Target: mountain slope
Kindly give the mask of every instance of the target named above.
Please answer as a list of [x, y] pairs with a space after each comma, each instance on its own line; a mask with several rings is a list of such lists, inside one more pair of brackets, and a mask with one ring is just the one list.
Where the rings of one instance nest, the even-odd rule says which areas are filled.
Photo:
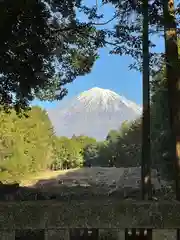
[[92, 137], [94, 137], [98, 140], [104, 140], [111, 129], [118, 129], [123, 121], [136, 119], [141, 113], [141, 107], [114, 92], [106, 89], [97, 88], [93, 88], [89, 90], [84, 92], [83, 92], [75, 98], [65, 104], [65, 106], [52, 109], [48, 110], [48, 114], [51, 120], [57, 135], [71, 137], [73, 134], [78, 135], [86, 135]]

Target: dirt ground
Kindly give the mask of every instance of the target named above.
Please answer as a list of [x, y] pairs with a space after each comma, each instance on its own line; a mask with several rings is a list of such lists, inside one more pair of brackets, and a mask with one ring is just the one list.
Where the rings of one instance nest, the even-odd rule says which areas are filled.
[[[46, 185], [54, 187], [55, 186], [59, 186], [60, 183], [67, 186], [79, 185], [84, 186], [96, 185], [103, 186], [108, 186], [117, 185], [123, 187], [131, 187], [135, 188], [140, 186], [141, 170], [139, 167], [129, 168], [119, 168], [113, 167], [109, 168], [101, 167], [93, 167], [89, 168], [84, 168], [64, 170], [56, 171], [52, 171], [41, 173], [33, 178], [27, 180], [23, 180], [21, 183], [22, 186], [42, 186], [42, 187]], [[159, 182], [156, 175], [156, 171], [154, 169], [152, 172], [152, 182], [158, 190], [162, 185], [166, 185], [166, 182], [162, 180]]]
[[59, 186], [60, 183], [67, 186], [79, 185], [84, 186], [90, 186], [91, 184], [104, 185], [109, 185], [113, 184], [114, 181], [118, 182], [121, 177], [123, 176], [124, 170], [123, 168], [109, 168], [95, 167], [91, 167], [93, 168], [88, 168], [72, 169], [61, 171], [56, 171], [44, 173], [42, 175], [40, 174], [34, 178], [27, 180], [22, 181], [21, 185], [24, 186], [31, 186], [35, 185], [38, 186], [36, 187], [45, 185], [52, 186]]
[[[80, 196], [83, 192], [83, 196], [87, 194], [89, 199], [89, 192], [97, 193], [112, 192], [118, 189], [125, 189], [129, 188], [139, 190], [140, 188], [141, 168], [117, 168], [113, 167], [111, 168], [93, 167], [91, 168], [71, 169], [69, 170], [48, 172], [40, 173], [30, 179], [25, 180], [21, 182], [21, 187], [28, 187], [33, 188], [47, 192], [51, 194], [57, 194], [61, 193], [61, 197], [64, 193], [71, 195], [75, 193]], [[176, 234], [175, 230], [170, 231], [168, 230], [153, 230], [153, 239], [158, 240], [166, 240], [164, 239], [175, 240], [176, 238]], [[164, 185], [168, 184], [164, 181], [158, 182], [156, 175], [156, 171], [152, 171], [152, 181], [156, 189], [158, 189]], [[120, 239], [119, 237], [114, 239]]]
[[[41, 191], [46, 192], [57, 194], [74, 194], [78, 195], [83, 194], [109, 194], [117, 195], [120, 197], [135, 197], [140, 194], [141, 174], [141, 168], [119, 168], [111, 167], [113, 168], [95, 167], [89, 168], [73, 169], [61, 171], [45, 172], [25, 181], [21, 181], [21, 186], [35, 188]], [[156, 190], [160, 190], [162, 186], [168, 185], [163, 181], [159, 182], [156, 176], [156, 172], [154, 169], [152, 172], [152, 182]]]

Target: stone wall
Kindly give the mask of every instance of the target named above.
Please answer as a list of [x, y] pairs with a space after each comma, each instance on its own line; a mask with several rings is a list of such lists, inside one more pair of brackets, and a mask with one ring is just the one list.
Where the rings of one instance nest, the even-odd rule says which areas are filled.
[[[23, 230], [21, 230], [21, 235], [18, 229], [18, 233], [15, 232], [17, 231], [0, 231], [0, 240], [16, 240], [14, 239], [21, 240], [71, 240], [70, 237], [70, 233], [68, 229], [59, 229], [55, 230], [49, 229], [51, 230], [44, 230], [43, 236], [42, 233], [42, 229], [40, 235], [37, 231], [34, 235], [30, 234], [29, 236], [27, 230], [26, 233], [22, 234]], [[108, 229], [100, 229], [99, 232], [99, 240], [106, 240], [104, 239], [113, 240], [125, 240], [125, 232], [124, 230], [112, 229], [114, 230]], [[152, 239], [155, 240], [176, 240], [176, 231], [174, 230], [169, 230], [165, 229], [163, 230], [153, 230], [153, 235]], [[138, 235], [138, 231], [137, 229], [137, 233]]]
[[[108, 198], [106, 199], [77, 201], [60, 202], [56, 201], [20, 202], [14, 202], [0, 203], [0, 240], [15, 240], [15, 235], [17, 240], [36, 240], [54, 240], [58, 239], [65, 240], [70, 240], [69, 228], [97, 228], [101, 229], [99, 232], [100, 239], [106, 231], [112, 229], [113, 235], [117, 237], [117, 240], [124, 239], [124, 228], [153, 228], [153, 240], [175, 240], [175, 232], [173, 229], [180, 227], [180, 202], [164, 201], [159, 202], [151, 201], [119, 201]], [[33, 238], [28, 237], [28, 231], [36, 232]], [[24, 238], [20, 236], [22, 231], [26, 231]], [[169, 229], [165, 233], [163, 229]]]

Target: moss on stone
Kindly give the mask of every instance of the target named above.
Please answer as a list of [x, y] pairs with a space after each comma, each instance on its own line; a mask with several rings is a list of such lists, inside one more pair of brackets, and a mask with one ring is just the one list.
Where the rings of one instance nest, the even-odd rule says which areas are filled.
[[130, 200], [118, 201], [117, 199], [109, 198], [100, 199], [96, 198], [97, 199], [84, 200], [60, 201], [14, 202], [0, 203], [0, 229], [9, 229], [13, 228], [20, 229], [46, 229], [83, 227], [84, 228], [88, 227], [97, 228], [116, 228], [120, 229], [129, 228], [154, 228], [158, 229], [165, 228], [169, 228], [173, 229], [180, 226], [180, 203], [176, 202], [160, 201], [162, 202], [142, 201], [138, 201], [138, 202]]

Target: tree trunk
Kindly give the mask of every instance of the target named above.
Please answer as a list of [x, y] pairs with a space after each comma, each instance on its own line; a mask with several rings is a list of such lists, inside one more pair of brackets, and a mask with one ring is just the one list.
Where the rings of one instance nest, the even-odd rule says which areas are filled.
[[[180, 114], [180, 76], [178, 50], [177, 38], [176, 23], [174, 11], [174, 0], [163, 0], [164, 23], [165, 41], [165, 46], [166, 68], [166, 74], [168, 86], [168, 94], [169, 114], [171, 133], [171, 150], [172, 164], [174, 165], [175, 175], [175, 179], [176, 199], [180, 201], [180, 163], [179, 165], [180, 159], [180, 120], [179, 122]], [[180, 239], [180, 233], [178, 229], [177, 234], [177, 239]]]
[[[148, 4], [149, 0], [144, 0], [143, 3], [143, 105], [142, 128], [142, 146], [141, 169], [141, 196], [143, 200], [149, 200], [152, 198], [151, 179], [151, 167], [150, 144], [150, 93], [149, 70], [149, 27]], [[133, 229], [131, 234], [128, 234], [128, 230], [126, 228], [125, 233], [125, 239], [128, 240], [133, 240], [140, 239], [147, 240], [145, 239], [152, 240], [152, 230], [150, 229], [148, 230], [146, 235], [144, 235], [144, 229], [142, 229], [140, 235], [137, 235], [135, 229]]]
[[[148, 12], [149, 8], [148, 6], [149, 1], [148, 0], [144, 0], [143, 3], [143, 105], [142, 126], [142, 149], [141, 168], [142, 200], [148, 200], [152, 199], [151, 177], [151, 157], [150, 152], [151, 154], [150, 141], [150, 96], [149, 65], [149, 16]], [[136, 239], [144, 239], [152, 240], [152, 231], [150, 228], [147, 232], [147, 235], [140, 234]]]
[[150, 199], [152, 198], [151, 181], [151, 166], [150, 145], [150, 92], [149, 71], [149, 26], [148, 5], [148, 0], [144, 0], [143, 5], [143, 106], [142, 127], [142, 145], [141, 172], [142, 194], [142, 199], [145, 200]]
[[165, 40], [165, 45], [166, 67], [166, 74], [168, 86], [168, 98], [170, 114], [170, 123], [172, 138], [172, 151], [171, 153], [173, 157], [173, 161], [175, 169], [176, 192], [177, 200], [180, 200], [180, 192], [179, 190], [180, 186], [180, 182], [179, 173], [180, 167], [178, 163], [180, 160], [179, 143], [180, 145], [180, 124], [179, 120], [180, 114], [180, 72], [178, 68], [180, 67], [179, 63], [178, 52], [177, 38], [176, 25], [174, 13], [174, 2], [172, 1], [164, 0], [163, 11], [164, 9], [164, 16], [165, 22], [164, 20]]

